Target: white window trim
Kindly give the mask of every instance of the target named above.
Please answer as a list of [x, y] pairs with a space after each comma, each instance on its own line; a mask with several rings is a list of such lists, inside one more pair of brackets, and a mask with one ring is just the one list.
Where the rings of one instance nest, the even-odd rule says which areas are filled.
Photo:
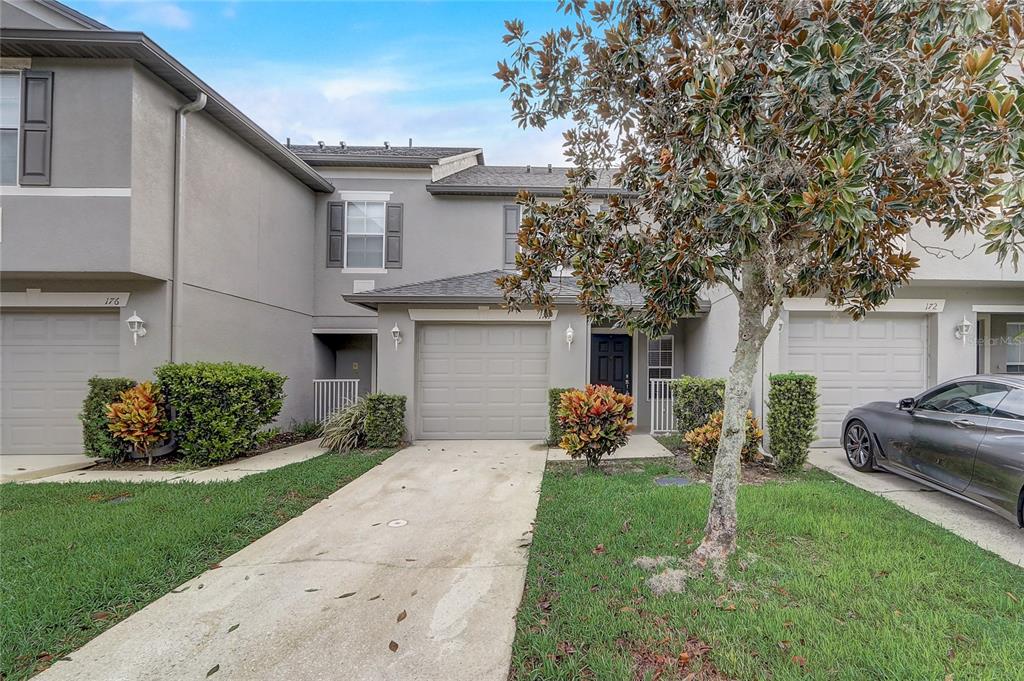
[[[1024, 322], [1007, 322], [1007, 337], [1011, 339], [1024, 332]], [[1011, 366], [1016, 367], [1024, 367], [1024, 356], [1021, 361], [1015, 361], [1011, 362], [1009, 359], [1009, 354], [1007, 354], [1006, 368], [1008, 373]], [[1019, 347], [1024, 348], [1024, 339], [1020, 341], [1009, 341], [1006, 347]], [[1010, 332], [1010, 326], [1018, 328], [1016, 332]], [[1024, 349], [1022, 349], [1022, 353], [1024, 353]]]
[[387, 191], [353, 191], [344, 190], [337, 192], [339, 200], [346, 202], [354, 201], [389, 202], [393, 192]]
[[[364, 195], [373, 194], [376, 198], [346, 198], [344, 202], [344, 225], [343, 229], [344, 253], [342, 273], [357, 274], [386, 274], [387, 270], [383, 267], [387, 259], [386, 249], [387, 245], [387, 199], [381, 198], [385, 194], [390, 198], [390, 192], [341, 192], [352, 195], [359, 194]], [[381, 255], [381, 267], [371, 267], [367, 268], [349, 267], [348, 262], [350, 250], [349, 245], [349, 226], [348, 205], [355, 202], [368, 203], [383, 203], [385, 208], [384, 231], [380, 236], [382, 246]], [[353, 236], [379, 236], [377, 235], [357, 234]]]
[[[650, 400], [651, 388], [651, 369], [668, 369], [670, 379], [674, 371], [674, 347], [675, 339], [673, 334], [667, 334], [658, 338], [649, 340], [647, 350], [648, 355], [647, 375], [648, 396]], [[670, 361], [669, 365], [650, 365], [650, 344], [653, 342], [660, 342], [666, 339], [670, 340]]]
[[[24, 95], [21, 89], [22, 85], [21, 70], [5, 68], [6, 69], [0, 69], [0, 73], [17, 75], [18, 109], [18, 124], [14, 129], [16, 133], [15, 147], [16, 151], [15, 156], [15, 165], [14, 182], [10, 185], [0, 185], [5, 188], [20, 187], [20, 150], [21, 146], [20, 142], [21, 136], [20, 120], [22, 116], [21, 110], [24, 105], [22, 100]], [[11, 128], [2, 128], [6, 130]]]

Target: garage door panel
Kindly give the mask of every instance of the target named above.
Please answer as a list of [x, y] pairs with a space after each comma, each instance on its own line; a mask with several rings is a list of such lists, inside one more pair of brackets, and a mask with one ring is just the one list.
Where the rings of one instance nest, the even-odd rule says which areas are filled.
[[6, 453], [18, 454], [49, 453], [78, 453], [82, 451], [81, 426], [77, 417], [87, 390], [87, 379], [94, 375], [112, 376], [119, 374], [119, 315], [111, 311], [12, 311], [1, 314], [2, 336], [0, 355], [0, 370], [2, 374], [2, 400], [0, 419], [0, 447]]
[[818, 380], [819, 404], [819, 428], [816, 446], [837, 446], [842, 422], [850, 408], [870, 401], [895, 400], [920, 392], [926, 385], [927, 328], [924, 315], [901, 315], [879, 314], [857, 322], [831, 314], [790, 313], [787, 363], [790, 370], [814, 374]]
[[541, 438], [547, 434], [548, 345], [549, 325], [495, 324], [452, 324], [448, 325], [420, 325], [417, 331], [417, 429], [419, 438]]

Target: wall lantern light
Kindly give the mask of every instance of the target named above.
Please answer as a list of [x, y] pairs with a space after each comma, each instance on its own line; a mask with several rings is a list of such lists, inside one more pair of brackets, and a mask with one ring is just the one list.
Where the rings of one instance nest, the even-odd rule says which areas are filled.
[[137, 315], [137, 311], [133, 311], [133, 315], [126, 320], [129, 329], [133, 335], [133, 344], [136, 345], [139, 337], [144, 337], [147, 332], [144, 320]]
[[966, 345], [968, 336], [972, 329], [973, 323], [964, 316], [963, 321], [958, 322], [955, 328], [954, 334], [956, 338], [962, 340], [963, 344]]
[[571, 324], [567, 327], [565, 334], [565, 339], [570, 350], [574, 339], [574, 331]]
[[394, 341], [395, 349], [397, 351], [399, 343], [402, 341], [402, 334], [400, 329], [396, 323], [391, 332], [392, 337]]

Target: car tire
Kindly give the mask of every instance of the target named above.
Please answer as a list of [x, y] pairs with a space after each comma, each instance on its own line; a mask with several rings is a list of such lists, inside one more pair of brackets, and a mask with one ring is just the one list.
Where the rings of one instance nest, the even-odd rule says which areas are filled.
[[847, 424], [843, 438], [843, 446], [849, 464], [857, 471], [868, 472], [874, 469], [874, 449], [871, 435], [864, 423], [858, 420], [854, 420]]

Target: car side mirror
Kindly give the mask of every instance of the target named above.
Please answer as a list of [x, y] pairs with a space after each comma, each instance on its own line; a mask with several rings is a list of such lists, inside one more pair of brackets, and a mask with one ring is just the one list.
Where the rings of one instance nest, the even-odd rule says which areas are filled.
[[903, 411], [913, 411], [916, 406], [916, 398], [905, 398], [900, 400], [898, 404], [898, 408]]

